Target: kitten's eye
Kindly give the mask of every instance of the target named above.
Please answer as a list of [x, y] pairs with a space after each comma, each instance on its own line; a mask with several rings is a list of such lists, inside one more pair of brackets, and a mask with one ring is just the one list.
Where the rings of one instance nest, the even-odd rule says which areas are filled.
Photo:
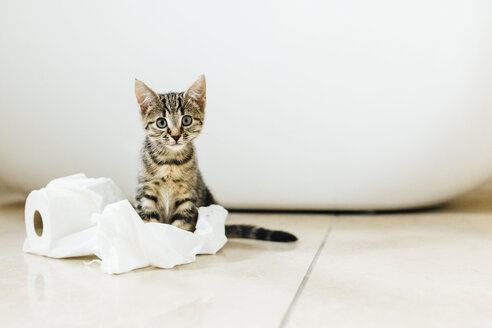
[[182, 124], [185, 126], [189, 126], [192, 122], [192, 117], [188, 115], [184, 116], [183, 116], [182, 120]]
[[166, 119], [162, 118], [158, 118], [156, 121], [156, 125], [157, 127], [162, 129], [166, 127], [167, 126], [167, 122]]

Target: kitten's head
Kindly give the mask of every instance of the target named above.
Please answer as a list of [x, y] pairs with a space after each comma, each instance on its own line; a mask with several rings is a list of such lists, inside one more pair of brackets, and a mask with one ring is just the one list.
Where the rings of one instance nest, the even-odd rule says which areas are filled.
[[202, 74], [185, 92], [175, 93], [157, 94], [141, 81], [135, 79], [135, 92], [147, 136], [155, 142], [172, 150], [179, 150], [198, 136], [202, 128], [204, 119], [204, 113], [206, 101], [206, 85], [205, 78]]

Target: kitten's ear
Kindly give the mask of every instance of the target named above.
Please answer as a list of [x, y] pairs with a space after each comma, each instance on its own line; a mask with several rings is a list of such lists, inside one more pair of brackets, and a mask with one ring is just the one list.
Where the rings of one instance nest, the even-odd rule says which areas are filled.
[[143, 82], [135, 78], [135, 93], [137, 101], [140, 106], [142, 115], [146, 113], [150, 106], [157, 104], [159, 100], [159, 96]]
[[202, 111], [205, 107], [206, 101], [206, 82], [205, 77], [206, 76], [202, 75], [198, 77], [198, 78], [186, 91], [184, 95], [185, 98], [197, 104], [200, 108]]

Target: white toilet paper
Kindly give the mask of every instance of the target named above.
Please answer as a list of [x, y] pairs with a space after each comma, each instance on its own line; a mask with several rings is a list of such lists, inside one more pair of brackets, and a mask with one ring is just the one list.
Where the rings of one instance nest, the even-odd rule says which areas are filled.
[[91, 220], [92, 213], [101, 213], [107, 204], [125, 199], [124, 195], [111, 179], [105, 178], [87, 178], [83, 173], [53, 180], [44, 188], [31, 192], [27, 198], [25, 208], [25, 222], [27, 237], [24, 244], [24, 251], [57, 258], [79, 256], [93, 254], [90, 250], [91, 244], [89, 238], [92, 233], [83, 231], [95, 225]]
[[168, 224], [154, 223], [144, 223], [127, 200], [124, 200], [107, 206], [101, 214], [94, 214], [93, 219], [98, 225], [93, 251], [101, 260], [101, 269], [107, 273], [122, 273], [151, 265], [162, 268], [171, 268], [177, 265], [195, 261], [196, 254], [215, 254], [227, 241], [225, 234], [225, 221], [228, 213], [222, 206], [214, 205], [199, 208], [199, 218], [194, 233], [180, 229]]
[[225, 222], [228, 212], [218, 204], [199, 208], [199, 216], [195, 232], [189, 232], [167, 224], [155, 223], [144, 223], [131, 205], [124, 197], [118, 187], [108, 178], [91, 179], [82, 174], [72, 176], [53, 180], [45, 188], [31, 192], [26, 201], [25, 218], [27, 237], [24, 243], [24, 251], [45, 256], [60, 258], [95, 254], [100, 260], [102, 270], [107, 273], [122, 273], [150, 265], [163, 268], [170, 268], [176, 265], [194, 262], [196, 254], [215, 254], [227, 241], [225, 234]]

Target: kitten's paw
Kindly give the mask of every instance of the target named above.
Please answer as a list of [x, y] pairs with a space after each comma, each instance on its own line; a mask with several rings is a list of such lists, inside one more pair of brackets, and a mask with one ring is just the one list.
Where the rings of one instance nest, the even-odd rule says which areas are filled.
[[157, 214], [152, 212], [150, 213], [144, 213], [140, 214], [141, 219], [145, 222], [155, 222], [159, 223], [160, 221], [160, 220]]
[[170, 224], [178, 228], [189, 231], [193, 232], [195, 230], [195, 226], [189, 223], [188, 223], [184, 220], [175, 220]]
[[157, 218], [152, 216], [144, 215], [140, 215], [140, 218], [145, 222], [158, 222], [156, 223], [162, 222]]

